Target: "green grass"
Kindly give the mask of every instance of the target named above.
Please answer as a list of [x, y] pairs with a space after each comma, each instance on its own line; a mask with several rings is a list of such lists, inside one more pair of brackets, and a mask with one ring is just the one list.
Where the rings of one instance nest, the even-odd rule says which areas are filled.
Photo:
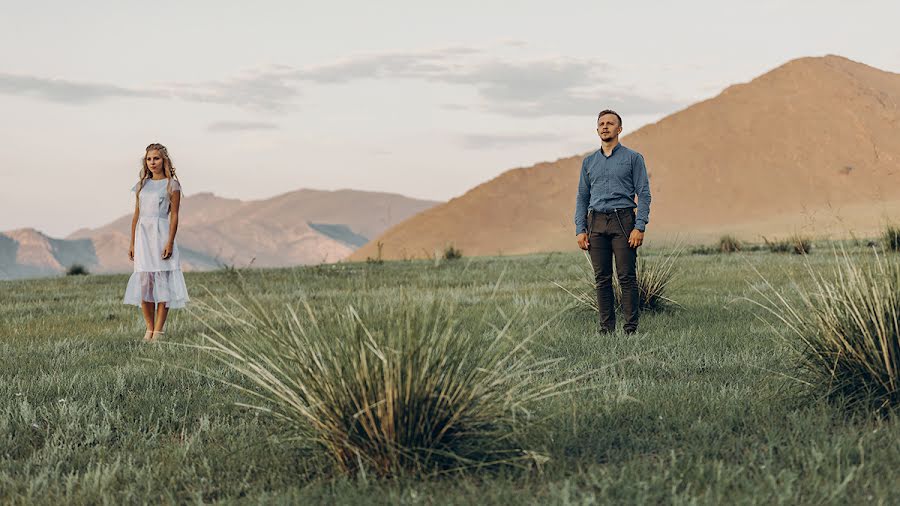
[[[797, 381], [796, 353], [759, 318], [761, 310], [747, 301], [762, 284], [751, 265], [787, 294], [791, 279], [802, 279], [807, 261], [817, 270], [832, 266], [830, 255], [788, 256], [760, 252], [725, 255], [692, 255], [679, 258], [679, 277], [669, 288], [682, 309], [643, 315], [639, 336], [597, 336], [594, 313], [570, 306], [573, 300], [553, 282], [577, 284], [583, 275], [581, 254], [576, 253], [498, 258], [465, 258], [455, 262], [390, 262], [245, 272], [247, 288], [271, 311], [307, 302], [315, 308], [363, 305], [388, 308], [403, 298], [454, 304], [460, 327], [475, 328], [474, 317], [496, 314], [496, 324], [517, 313], [516, 331], [528, 335], [554, 316], [556, 320], [533, 338], [531, 349], [542, 359], [561, 359], [561, 365], [543, 379], [549, 384], [594, 371], [578, 390], [543, 401], [523, 445], [550, 460], [422, 480], [403, 477], [379, 481], [368, 474], [343, 479], [317, 449], [287, 439], [284, 427], [272, 417], [234, 405], [253, 399], [217, 381], [189, 372], [193, 368], [248, 386], [236, 373], [199, 351], [171, 345], [144, 345], [138, 309], [119, 304], [127, 276], [74, 276], [0, 284], [0, 503], [119, 503], [164, 502], [408, 504], [770, 503], [897, 503], [896, 469], [900, 468], [900, 426], [896, 420], [848, 413], [838, 405], [807, 397]], [[233, 288], [229, 272], [187, 274], [192, 298], [209, 303]], [[166, 337], [175, 342], [196, 342], [204, 327], [189, 311], [173, 311]]]
[[811, 392], [842, 403], [850, 409], [893, 411], [900, 407], [900, 297], [900, 259], [875, 252], [865, 256], [851, 255], [844, 251], [834, 251], [835, 264], [832, 272], [811, 270], [808, 277], [812, 286], [798, 290], [799, 303], [783, 298], [780, 293], [772, 290], [761, 290], [762, 306], [771, 312], [779, 327], [787, 330], [787, 343], [796, 346], [802, 370]]

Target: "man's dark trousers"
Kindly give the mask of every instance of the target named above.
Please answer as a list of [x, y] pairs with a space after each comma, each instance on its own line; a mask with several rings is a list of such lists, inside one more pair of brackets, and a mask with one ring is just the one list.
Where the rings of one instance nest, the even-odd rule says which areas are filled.
[[615, 257], [617, 275], [622, 291], [622, 308], [625, 321], [623, 330], [627, 333], [636, 331], [639, 317], [639, 295], [636, 274], [637, 249], [629, 247], [628, 239], [635, 225], [634, 209], [620, 209], [609, 213], [592, 212], [588, 214], [589, 244], [589, 252], [594, 270], [596, 292], [599, 308], [599, 323], [601, 332], [615, 331], [616, 321], [612, 277], [613, 273], [612, 262]]

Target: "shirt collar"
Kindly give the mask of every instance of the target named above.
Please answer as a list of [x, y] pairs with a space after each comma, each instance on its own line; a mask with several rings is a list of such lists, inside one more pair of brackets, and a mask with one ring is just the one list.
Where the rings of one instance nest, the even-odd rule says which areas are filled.
[[613, 149], [609, 156], [607, 157], [601, 145], [600, 151], [601, 155], [605, 158], [611, 158], [619, 149], [623, 147], [621, 142], [619, 142]]

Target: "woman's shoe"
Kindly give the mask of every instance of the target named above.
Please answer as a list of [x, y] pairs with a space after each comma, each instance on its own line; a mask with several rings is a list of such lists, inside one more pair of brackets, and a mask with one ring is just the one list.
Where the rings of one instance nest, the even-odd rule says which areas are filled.
[[148, 342], [152, 340], [153, 332], [152, 330], [147, 330], [143, 338], [144, 342]]
[[163, 334], [166, 332], [160, 331], [152, 331], [152, 335], [150, 341], [153, 342], [157, 341], [158, 336]]

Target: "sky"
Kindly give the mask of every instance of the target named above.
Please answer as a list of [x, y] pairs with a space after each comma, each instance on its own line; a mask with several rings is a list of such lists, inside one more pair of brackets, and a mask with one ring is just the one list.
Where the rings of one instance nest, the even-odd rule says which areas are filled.
[[187, 197], [203, 191], [230, 198], [260, 199], [303, 188], [384, 191], [425, 199], [448, 200], [508, 170], [596, 149], [596, 112], [611, 107], [623, 116], [625, 134], [799, 57], [837, 54], [892, 72], [900, 72], [900, 45], [895, 34], [900, 2], [864, 0], [851, 3], [826, 0], [552, 2], [542, 1], [265, 1], [22, 1], [0, 0], [0, 231], [31, 227], [61, 238], [82, 227], [98, 227], [134, 210], [130, 187], [136, 182], [144, 147], [153, 141], [167, 145]]

